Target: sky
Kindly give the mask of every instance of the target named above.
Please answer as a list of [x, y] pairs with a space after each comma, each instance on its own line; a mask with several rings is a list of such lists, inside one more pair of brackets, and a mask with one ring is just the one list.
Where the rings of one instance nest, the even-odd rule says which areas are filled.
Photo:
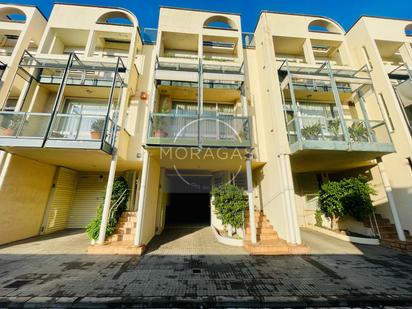
[[[156, 28], [160, 6], [168, 6], [226, 12], [240, 13], [242, 17], [242, 30], [245, 32], [253, 32], [260, 12], [263, 10], [326, 16], [333, 19], [339, 23], [347, 30], [362, 15], [368, 15], [407, 19], [412, 21], [412, 0], [337, 0], [189, 0], [88, 0], [84, 1], [76, 0], [60, 0], [58, 2], [85, 4], [107, 6], [115, 6], [125, 8], [131, 11], [137, 16], [141, 28]], [[11, 3], [36, 5], [46, 16], [49, 16], [54, 1], [50, 0], [10, 0]]]

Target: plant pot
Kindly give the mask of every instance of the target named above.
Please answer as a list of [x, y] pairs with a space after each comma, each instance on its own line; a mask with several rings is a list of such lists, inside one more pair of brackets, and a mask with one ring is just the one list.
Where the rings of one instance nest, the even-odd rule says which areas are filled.
[[96, 244], [96, 240], [95, 239], [91, 239], [90, 243], [92, 244], [90, 245], [95, 245]]
[[10, 128], [6, 128], [4, 129], [3, 130], [3, 136], [14, 136], [16, 132], [14, 129]]
[[90, 133], [91, 139], [96, 140], [100, 140], [101, 138], [101, 132], [97, 131], [91, 131]]
[[154, 132], [154, 137], [167, 137], [168, 135], [168, 133], [162, 130], [157, 130], [155, 131]]

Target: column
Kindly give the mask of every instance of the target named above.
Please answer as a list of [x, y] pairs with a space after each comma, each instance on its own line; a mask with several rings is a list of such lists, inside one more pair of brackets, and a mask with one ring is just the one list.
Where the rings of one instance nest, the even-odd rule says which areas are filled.
[[388, 201], [392, 214], [395, 225], [399, 240], [404, 241], [406, 241], [406, 238], [400, 222], [400, 220], [393, 194], [389, 179], [387, 175], [381, 158], [378, 158], [377, 161], [378, 162], [378, 166], [384, 186], [388, 200]]
[[145, 206], [146, 192], [146, 188], [149, 172], [150, 157], [147, 150], [144, 150], [143, 161], [143, 166], [141, 175], [139, 195], [138, 205], [137, 212], [136, 231], [134, 241], [134, 245], [138, 246], [142, 246], [143, 225], [144, 217]]
[[257, 242], [256, 230], [255, 213], [253, 195], [253, 190], [252, 169], [252, 155], [253, 154], [249, 153], [246, 156], [246, 164], [247, 186], [247, 191], [249, 207], [249, 219], [251, 234], [251, 240], [252, 244], [256, 244]]
[[98, 240], [96, 244], [104, 244], [106, 233], [107, 226], [109, 218], [109, 214], [110, 210], [112, 193], [115, 176], [116, 171], [117, 159], [117, 150], [118, 149], [114, 148], [112, 153], [112, 157], [110, 167], [108, 179], [105, 196], [103, 209], [101, 222]]
[[291, 167], [290, 160], [290, 156], [287, 154], [284, 155], [284, 162], [286, 171], [287, 181], [287, 185], [286, 189], [289, 196], [291, 219], [292, 223], [291, 229], [293, 232], [294, 237], [294, 241], [293, 243], [297, 244], [301, 244], [301, 239], [299, 226], [296, 206], [295, 199], [295, 194]]

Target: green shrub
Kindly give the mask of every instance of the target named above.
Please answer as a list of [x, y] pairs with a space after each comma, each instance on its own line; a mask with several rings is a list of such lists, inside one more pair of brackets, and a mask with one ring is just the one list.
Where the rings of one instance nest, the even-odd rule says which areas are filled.
[[215, 211], [218, 219], [222, 221], [223, 225], [230, 225], [235, 229], [239, 228], [243, 226], [244, 218], [244, 212], [248, 205], [248, 199], [241, 188], [231, 184], [226, 184], [213, 188], [211, 193], [214, 198]]
[[321, 227], [323, 226], [322, 211], [321, 212], [318, 208], [315, 212], [315, 226]]
[[[113, 215], [109, 218], [106, 230], [106, 237], [107, 237], [113, 234], [115, 230], [117, 222], [122, 213], [126, 210], [129, 195], [128, 191], [126, 191], [123, 201], [119, 205]], [[98, 239], [102, 217], [103, 206], [102, 205], [97, 208], [96, 216], [86, 227], [86, 233], [90, 239]], [[122, 196], [123, 192], [128, 189], [128, 185], [126, 180], [122, 177], [117, 177], [114, 182], [111, 200], [111, 206]]]
[[368, 217], [374, 210], [370, 196], [376, 194], [374, 189], [370, 187], [366, 178], [362, 176], [350, 178], [334, 181], [322, 184], [319, 194], [319, 208], [327, 217], [331, 219], [331, 229], [337, 228], [337, 223], [340, 218], [346, 215], [351, 216], [358, 220], [362, 220]]

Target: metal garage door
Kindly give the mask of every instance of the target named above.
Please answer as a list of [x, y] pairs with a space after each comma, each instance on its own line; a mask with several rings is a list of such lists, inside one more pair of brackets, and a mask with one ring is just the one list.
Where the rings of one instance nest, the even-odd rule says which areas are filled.
[[77, 187], [72, 207], [70, 213], [68, 225], [68, 228], [84, 228], [95, 216], [97, 207], [103, 203], [107, 179], [107, 174], [79, 174], [78, 178]]
[[60, 167], [57, 171], [49, 199], [45, 221], [43, 225], [44, 233], [52, 233], [66, 228], [70, 210], [73, 200], [76, 188], [77, 172], [69, 169]]

